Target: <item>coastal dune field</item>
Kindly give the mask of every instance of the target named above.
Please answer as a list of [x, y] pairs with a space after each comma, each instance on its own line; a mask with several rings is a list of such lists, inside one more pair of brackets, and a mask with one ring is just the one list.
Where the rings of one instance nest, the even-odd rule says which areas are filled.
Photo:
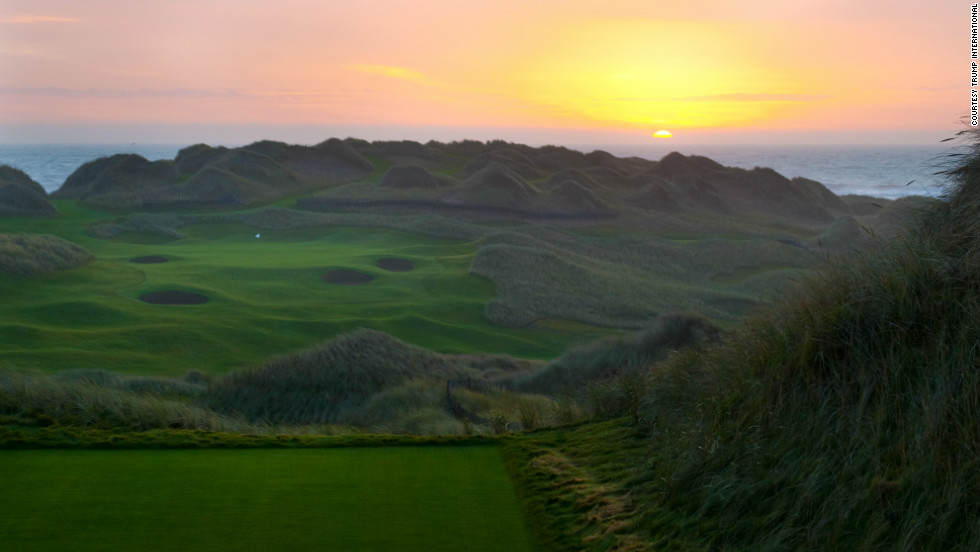
[[27, 184], [0, 222], [0, 333], [0, 476], [0, 536], [24, 550], [105, 549], [311, 549], [695, 550], [723, 548], [972, 550], [975, 537], [977, 399], [976, 162], [967, 157], [946, 199], [836, 196], [820, 183], [763, 169], [733, 169], [702, 157], [671, 153], [658, 162], [503, 143], [395, 144], [345, 140], [308, 148], [265, 142], [233, 150], [194, 146], [155, 164], [129, 156], [92, 161], [49, 198]]

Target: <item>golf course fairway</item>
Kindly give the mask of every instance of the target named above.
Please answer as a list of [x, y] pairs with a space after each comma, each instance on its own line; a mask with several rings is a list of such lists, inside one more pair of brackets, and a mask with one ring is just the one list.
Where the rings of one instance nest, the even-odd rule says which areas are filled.
[[0, 487], [5, 497], [0, 502], [0, 541], [8, 552], [44, 550], [154, 551], [273, 550], [389, 550], [410, 551], [467, 550], [519, 552], [536, 549], [521, 515], [515, 493], [496, 446], [467, 446], [463, 447], [409, 447], [218, 450], [40, 450], [4, 451], [0, 456]]

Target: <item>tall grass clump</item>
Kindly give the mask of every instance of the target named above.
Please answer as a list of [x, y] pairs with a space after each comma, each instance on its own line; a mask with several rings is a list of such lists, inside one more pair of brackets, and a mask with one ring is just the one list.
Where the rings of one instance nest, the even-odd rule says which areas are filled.
[[54, 235], [45, 235], [16, 233], [18, 234], [0, 234], [0, 273], [8, 273], [23, 276], [33, 276], [70, 269], [83, 265], [94, 258], [88, 250], [81, 246]]
[[701, 316], [685, 314], [660, 315], [650, 327], [629, 336], [609, 338], [570, 350], [538, 370], [515, 380], [515, 390], [568, 398], [588, 408], [594, 417], [612, 417], [625, 414], [638, 417], [638, 399], [644, 392], [647, 378], [644, 373], [650, 365], [663, 360], [673, 351], [705, 342], [714, 342], [720, 340], [720, 330]]
[[462, 424], [452, 416], [445, 406], [445, 396], [444, 383], [421, 380], [414, 380], [379, 392], [367, 398], [362, 404], [348, 411], [338, 414], [338, 421], [343, 424], [367, 429], [375, 433], [430, 435], [433, 434], [456, 434], [462, 432]]
[[155, 236], [165, 240], [174, 240], [183, 239], [188, 237], [178, 230], [193, 218], [171, 213], [135, 213], [120, 221], [104, 222], [92, 225], [89, 229], [89, 233], [100, 239], [112, 239], [122, 234], [131, 233], [145, 234]]
[[[400, 341], [385, 333], [373, 330], [361, 329], [300, 352], [275, 358], [258, 367], [236, 371], [214, 382], [202, 398], [203, 403], [216, 411], [243, 416], [251, 420], [272, 423], [301, 424], [337, 423], [348, 412], [356, 412], [373, 395], [411, 380], [426, 379], [438, 381], [441, 387], [447, 379], [474, 376], [476, 372], [446, 355], [441, 355]], [[367, 416], [370, 421], [380, 423], [375, 417]]]
[[239, 418], [222, 415], [190, 403], [190, 399], [202, 390], [200, 386], [184, 380], [126, 376], [102, 370], [80, 370], [51, 375], [12, 369], [0, 369], [0, 414], [21, 424], [38, 426], [57, 425], [96, 429], [118, 429], [134, 431], [143, 431], [155, 429], [188, 429], [258, 434], [262, 429]]
[[726, 344], [699, 351], [686, 351], [654, 369], [650, 386], [641, 403], [641, 419], [653, 445], [633, 486], [647, 498], [636, 522], [656, 545], [686, 549], [827, 550], [975, 550], [980, 538], [980, 335], [980, 141], [946, 171], [952, 182], [944, 201], [927, 212], [902, 235], [870, 252], [831, 262], [798, 290], [747, 322]]

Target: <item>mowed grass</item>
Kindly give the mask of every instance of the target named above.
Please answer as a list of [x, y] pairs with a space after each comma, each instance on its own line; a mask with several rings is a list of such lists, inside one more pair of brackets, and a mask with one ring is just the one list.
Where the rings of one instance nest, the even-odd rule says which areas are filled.
[[[477, 243], [437, 239], [394, 230], [378, 229], [321, 228], [259, 232], [241, 224], [218, 222], [181, 228], [187, 238], [159, 243], [138, 243], [131, 236], [113, 240], [94, 239], [85, 232], [89, 225], [111, 216], [59, 202], [63, 217], [52, 219], [0, 219], [0, 232], [18, 231], [55, 234], [83, 245], [95, 255], [95, 260], [78, 269], [34, 278], [0, 274], [0, 295], [5, 301], [0, 314], [0, 356], [7, 365], [45, 370], [103, 368], [126, 372], [178, 375], [194, 369], [217, 373], [256, 363], [267, 357], [306, 347], [359, 327], [378, 329], [414, 344], [446, 353], [491, 352], [533, 358], [551, 358], [572, 343], [587, 341], [604, 333], [598, 328], [570, 331], [545, 326], [522, 330], [502, 328], [487, 321], [483, 310], [494, 294], [493, 283], [469, 273]], [[204, 305], [151, 305], [138, 299], [142, 294], [169, 290], [188, 291], [209, 297]], [[343, 285], [324, 282], [323, 275], [333, 269], [357, 270], [374, 278], [363, 285]], [[378, 259], [392, 256], [412, 261], [416, 268], [409, 272], [389, 272], [373, 265]], [[149, 255], [167, 257], [168, 263], [134, 264], [132, 258]]]
[[0, 456], [0, 542], [4, 551], [67, 550], [131, 551], [176, 550], [400, 550], [469, 550], [518, 552], [537, 549], [521, 515], [515, 492], [496, 446], [469, 446], [465, 447], [416, 447], [224, 450], [114, 450], [108, 451], [48, 450], [4, 451]]

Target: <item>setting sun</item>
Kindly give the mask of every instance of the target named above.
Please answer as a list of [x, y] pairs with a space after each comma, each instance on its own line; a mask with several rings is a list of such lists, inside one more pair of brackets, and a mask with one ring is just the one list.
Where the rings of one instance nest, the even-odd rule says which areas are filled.
[[670, 138], [674, 135], [669, 131], [665, 130], [657, 130], [653, 135], [654, 137], [659, 138]]

